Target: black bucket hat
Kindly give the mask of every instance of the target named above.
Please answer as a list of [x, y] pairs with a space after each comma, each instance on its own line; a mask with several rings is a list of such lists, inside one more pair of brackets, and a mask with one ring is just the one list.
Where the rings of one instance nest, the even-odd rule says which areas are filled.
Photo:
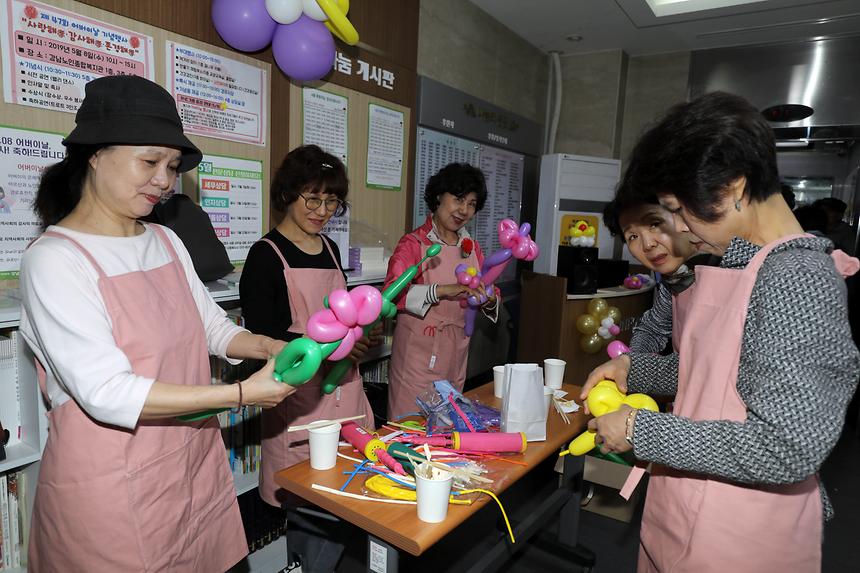
[[85, 87], [85, 97], [76, 114], [76, 127], [63, 141], [64, 145], [74, 144], [95, 145], [153, 145], [178, 148], [182, 151], [178, 172], [184, 172], [195, 168], [202, 159], [202, 152], [184, 135], [182, 123], [173, 98], [166, 90], [157, 84], [139, 76], [123, 75], [98, 78], [87, 83]]

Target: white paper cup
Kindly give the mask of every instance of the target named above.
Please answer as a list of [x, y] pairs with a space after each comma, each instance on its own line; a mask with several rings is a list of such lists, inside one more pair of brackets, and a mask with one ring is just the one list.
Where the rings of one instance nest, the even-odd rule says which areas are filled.
[[503, 398], [504, 392], [504, 378], [505, 366], [503, 365], [501, 366], [494, 366], [493, 369], [494, 396], [497, 398]]
[[[327, 470], [332, 468], [336, 465], [338, 446], [340, 437], [341, 423], [333, 422], [325, 426], [309, 429], [310, 463], [312, 468], [316, 470]], [[320, 420], [320, 422], [324, 422], [328, 420]]]
[[544, 381], [546, 386], [555, 389], [560, 389], [562, 385], [566, 363], [564, 360], [550, 358], [544, 360]]
[[445, 472], [442, 479], [429, 479], [422, 476], [431, 475], [431, 469], [427, 464], [423, 463], [416, 468], [416, 477], [417, 513], [420, 520], [430, 523], [438, 523], [444, 521], [447, 515], [450, 494], [452, 486], [453, 476], [452, 472]]

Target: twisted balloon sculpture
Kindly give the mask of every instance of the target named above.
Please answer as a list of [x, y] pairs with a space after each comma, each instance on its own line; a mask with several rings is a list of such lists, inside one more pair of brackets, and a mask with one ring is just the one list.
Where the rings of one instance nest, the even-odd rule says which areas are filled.
[[539, 255], [539, 248], [529, 235], [531, 228], [530, 224], [526, 222], [518, 227], [515, 221], [506, 218], [498, 223], [498, 235], [501, 248], [485, 259], [480, 271], [465, 264], [458, 265], [454, 272], [459, 283], [474, 288], [484, 284], [484, 291], [480, 297], [471, 296], [459, 303], [465, 310], [465, 334], [470, 337], [473, 333], [475, 320], [478, 308], [485, 303], [494, 293], [493, 283], [501, 275], [511, 258], [529, 261], [535, 260]]
[[[273, 379], [297, 387], [314, 377], [325, 358], [337, 362], [323, 381], [322, 390], [328, 394], [335, 390], [343, 376], [351, 366], [348, 356], [358, 338], [367, 333], [383, 318], [390, 318], [396, 315], [397, 307], [392, 301], [416, 276], [425, 260], [438, 254], [442, 247], [437, 244], [429, 247], [424, 257], [417, 263], [409, 267], [381, 293], [373, 287], [362, 285], [348, 292], [341, 289], [336, 290], [324, 299], [325, 309], [316, 312], [308, 319], [306, 336], [294, 340], [285, 346], [275, 359]], [[227, 410], [222, 408], [177, 417], [185, 422], [203, 419]]]

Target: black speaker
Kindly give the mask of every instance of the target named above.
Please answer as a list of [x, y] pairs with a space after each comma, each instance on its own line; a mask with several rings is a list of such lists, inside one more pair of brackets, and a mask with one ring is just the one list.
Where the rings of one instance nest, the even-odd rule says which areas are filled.
[[618, 287], [622, 285], [624, 280], [629, 274], [630, 261], [619, 259], [598, 259], [598, 288]]
[[557, 276], [567, 277], [567, 294], [595, 294], [598, 287], [598, 249], [594, 247], [559, 246], [558, 253]]

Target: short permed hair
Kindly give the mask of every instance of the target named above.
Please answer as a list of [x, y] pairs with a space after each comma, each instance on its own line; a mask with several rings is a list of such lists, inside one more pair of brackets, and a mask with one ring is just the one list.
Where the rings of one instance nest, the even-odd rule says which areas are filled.
[[672, 194], [697, 218], [707, 222], [717, 222], [723, 215], [719, 207], [729, 184], [742, 176], [746, 178], [745, 194], [751, 202], [760, 202], [780, 191], [774, 135], [771, 127], [761, 113], [744, 98], [723, 92], [711, 92], [692, 101], [673, 106], [660, 121], [642, 135], [631, 154], [627, 171], [632, 190], [645, 195]]
[[441, 195], [447, 192], [459, 198], [463, 198], [470, 193], [475, 193], [477, 199], [476, 212], [481, 210], [486, 202], [487, 194], [485, 176], [481, 170], [467, 163], [451, 163], [441, 169], [429, 179], [425, 189], [424, 197], [425, 203], [430, 211], [434, 212], [439, 205]]
[[346, 207], [346, 199], [349, 187], [349, 183], [344, 165], [338, 158], [324, 151], [316, 145], [304, 145], [294, 149], [287, 154], [274, 176], [270, 190], [271, 205], [278, 211], [284, 212], [304, 192], [316, 193], [322, 191], [332, 194], [345, 203], [342, 210], [334, 215], [342, 215]]

